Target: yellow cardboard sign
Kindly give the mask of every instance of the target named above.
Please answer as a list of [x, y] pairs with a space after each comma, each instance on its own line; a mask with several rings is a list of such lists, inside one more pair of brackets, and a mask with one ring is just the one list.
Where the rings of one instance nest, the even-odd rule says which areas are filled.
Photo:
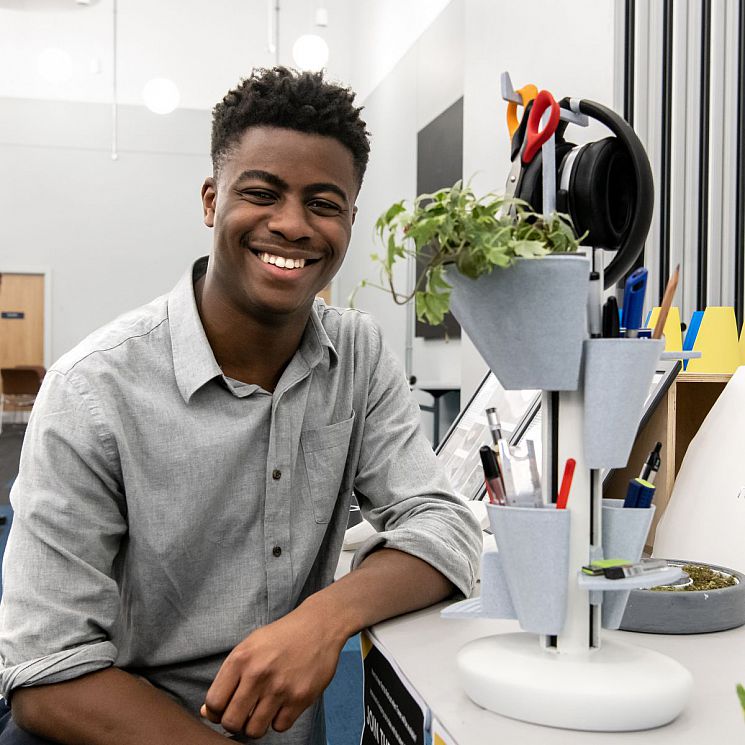
[[[682, 351], [682, 340], [680, 312], [678, 307], [671, 307], [668, 314], [663, 330], [665, 341], [665, 351]], [[648, 328], [654, 329], [660, 313], [660, 308], [656, 307], [652, 309], [648, 323]]]
[[738, 345], [738, 333], [734, 307], [723, 307], [711, 306], [706, 308], [694, 345], [693, 350], [702, 352], [702, 358], [690, 360], [687, 367], [687, 372], [709, 373], [734, 373], [740, 364], [740, 349]]

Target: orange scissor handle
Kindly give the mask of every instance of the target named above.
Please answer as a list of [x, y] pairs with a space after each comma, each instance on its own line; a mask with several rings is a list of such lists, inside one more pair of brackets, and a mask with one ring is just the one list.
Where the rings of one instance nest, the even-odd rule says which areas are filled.
[[[560, 119], [560, 107], [548, 90], [541, 90], [533, 101], [533, 105], [529, 115], [526, 132], [526, 144], [522, 156], [522, 162], [526, 165], [531, 162], [538, 150], [547, 142], [557, 129]], [[544, 113], [550, 109], [550, 114], [548, 120], [543, 130], [539, 130], [541, 119]]]
[[[517, 116], [517, 103], [509, 100], [507, 108], [507, 123], [509, 134], [511, 139], [519, 126], [519, 120]], [[537, 96], [538, 90], [536, 86], [532, 84], [528, 84], [515, 91], [521, 96], [523, 109], [532, 100]]]

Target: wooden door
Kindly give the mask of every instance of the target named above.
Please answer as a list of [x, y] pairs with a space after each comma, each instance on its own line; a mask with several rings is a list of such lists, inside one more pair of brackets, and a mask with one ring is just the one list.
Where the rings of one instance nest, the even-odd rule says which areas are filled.
[[44, 365], [44, 274], [18, 274], [2, 273], [0, 277], [0, 367], [12, 367], [20, 365]]

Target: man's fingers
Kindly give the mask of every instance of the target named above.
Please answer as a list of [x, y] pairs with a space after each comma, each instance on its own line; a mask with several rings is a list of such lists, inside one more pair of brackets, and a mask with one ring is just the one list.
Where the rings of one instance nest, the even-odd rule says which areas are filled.
[[260, 699], [257, 704], [247, 722], [244, 731], [249, 737], [256, 738], [262, 737], [267, 731], [281, 705], [281, 699], [271, 696], [265, 696]]
[[212, 710], [208, 708], [206, 704], [203, 704], [200, 709], [200, 715], [205, 718], [214, 723], [219, 723], [221, 719], [221, 713]]
[[294, 723], [303, 711], [304, 709], [291, 706], [282, 706], [278, 711], [272, 722], [272, 728], [278, 732], [283, 732], [289, 729]]
[[256, 706], [258, 698], [258, 694], [255, 685], [242, 681], [236, 690], [227, 707], [224, 711], [220, 720], [219, 720], [224, 729], [230, 732], [235, 733], [244, 731], [246, 725]]
[[203, 708], [205, 712], [203, 715], [211, 721], [216, 723], [220, 722], [223, 715], [240, 682], [240, 676], [233, 672], [234, 668], [224, 663], [206, 694]]

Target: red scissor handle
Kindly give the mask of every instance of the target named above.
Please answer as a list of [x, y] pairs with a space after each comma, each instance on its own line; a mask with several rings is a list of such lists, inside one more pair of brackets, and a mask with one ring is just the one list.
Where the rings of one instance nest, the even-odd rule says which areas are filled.
[[[548, 90], [541, 90], [534, 100], [527, 124], [526, 143], [522, 156], [522, 162], [526, 165], [531, 162], [537, 152], [549, 139], [555, 132], [558, 126], [560, 118], [560, 107]], [[543, 130], [539, 131], [540, 122], [545, 111], [550, 108], [551, 112], [547, 123]]]

